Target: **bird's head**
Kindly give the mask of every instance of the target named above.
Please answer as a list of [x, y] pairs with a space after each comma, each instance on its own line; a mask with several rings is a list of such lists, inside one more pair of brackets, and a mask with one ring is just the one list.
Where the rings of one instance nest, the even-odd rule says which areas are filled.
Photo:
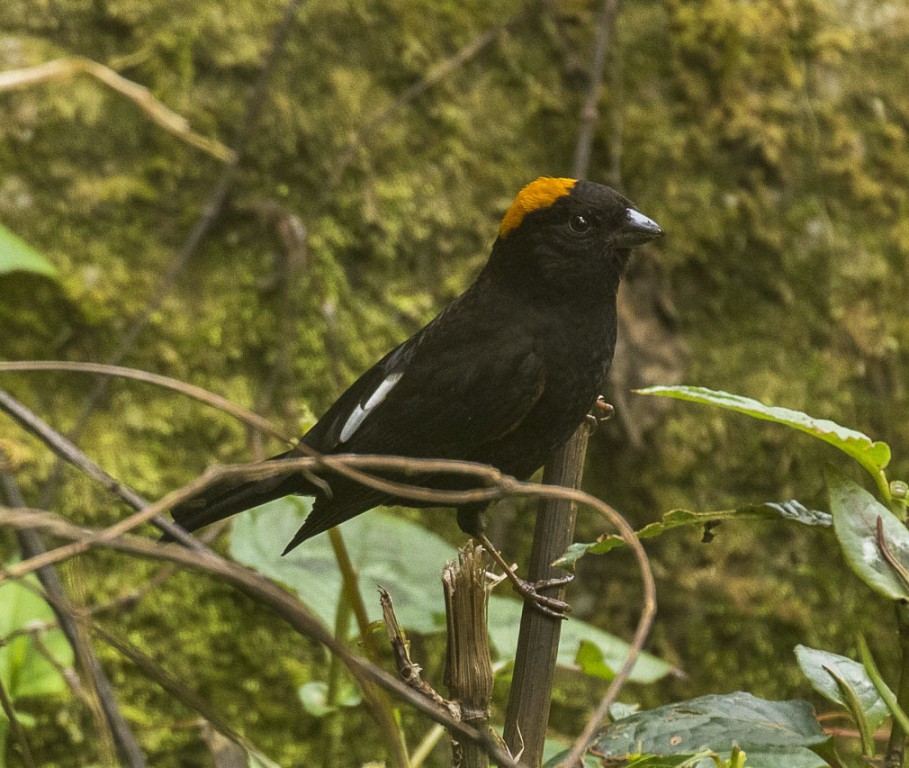
[[611, 188], [594, 182], [562, 178], [541, 177], [522, 189], [503, 218], [490, 261], [490, 268], [510, 273], [513, 280], [520, 274], [527, 280], [550, 280], [554, 286], [579, 285], [586, 281], [601, 285], [604, 280], [616, 286], [627, 262], [630, 248], [662, 236], [663, 230], [653, 221], [636, 209], [630, 201]]

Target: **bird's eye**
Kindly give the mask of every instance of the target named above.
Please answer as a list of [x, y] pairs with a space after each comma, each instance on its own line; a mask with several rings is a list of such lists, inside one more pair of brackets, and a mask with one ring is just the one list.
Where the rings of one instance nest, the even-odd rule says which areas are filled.
[[571, 216], [568, 223], [571, 230], [577, 234], [582, 234], [588, 231], [591, 225], [589, 219], [585, 216], [580, 214], [576, 214]]

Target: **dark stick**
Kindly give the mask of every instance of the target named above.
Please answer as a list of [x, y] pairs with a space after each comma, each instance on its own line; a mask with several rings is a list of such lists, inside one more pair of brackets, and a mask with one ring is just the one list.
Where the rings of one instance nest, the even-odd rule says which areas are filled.
[[[49, 603], [61, 628], [95, 691], [120, 760], [132, 768], [145, 768], [147, 763], [136, 739], [119, 709], [112, 687], [91, 646], [82, 636], [60, 578], [53, 566], [46, 566], [37, 570], [37, 577], [51, 599]], [[20, 529], [17, 533], [23, 560], [42, 554], [46, 551], [40, 535], [34, 529]], [[0, 481], [9, 505], [15, 507], [25, 507], [26, 503], [15, 480], [8, 472], [0, 470]]]
[[[504, 739], [512, 754], [522, 754], [523, 761], [533, 768], [541, 765], [550, 708], [552, 686], [560, 636], [560, 621], [532, 609], [524, 603], [513, 677], [506, 715]], [[554, 578], [561, 574], [549, 565], [566, 550], [573, 538], [577, 505], [566, 500], [549, 499], [540, 501], [528, 572], [530, 581]], [[595, 129], [599, 118], [598, 103], [610, 31], [615, 15], [615, 0], [604, 0], [596, 35], [587, 95], [581, 111], [581, 125], [575, 151], [572, 176], [583, 179], [588, 172]], [[590, 428], [584, 423], [546, 465], [543, 483], [573, 488], [580, 488]], [[561, 586], [558, 597], [564, 599], [565, 587]]]
[[[556, 662], [562, 621], [544, 614], [526, 603], [523, 609], [511, 689], [506, 714], [504, 738], [511, 753], [518, 754], [523, 747], [522, 761], [533, 768], [541, 764], [550, 708], [552, 684]], [[531, 582], [558, 577], [565, 574], [549, 565], [568, 549], [573, 536], [577, 503], [563, 499], [540, 499], [527, 577]], [[547, 484], [576, 488], [580, 487], [590, 428], [584, 423], [547, 466], [542, 481]], [[563, 584], [556, 596], [564, 600], [566, 588]]]

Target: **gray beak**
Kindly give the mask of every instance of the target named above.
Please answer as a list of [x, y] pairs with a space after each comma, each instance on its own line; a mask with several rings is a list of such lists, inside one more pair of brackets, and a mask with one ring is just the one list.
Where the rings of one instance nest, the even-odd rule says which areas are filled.
[[621, 248], [628, 248], [644, 244], [654, 239], [661, 237], [664, 233], [660, 226], [646, 216], [630, 206], [626, 211], [626, 219], [617, 231], [614, 237], [615, 244]]

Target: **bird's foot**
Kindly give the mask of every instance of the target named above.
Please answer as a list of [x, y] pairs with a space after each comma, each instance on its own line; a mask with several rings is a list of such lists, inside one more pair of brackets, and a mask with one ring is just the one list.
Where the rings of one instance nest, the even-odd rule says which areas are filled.
[[600, 394], [595, 403], [592, 412], [587, 415], [585, 419], [591, 433], [602, 423], [612, 418], [615, 413], [615, 407], [605, 401], [604, 397]]
[[550, 596], [541, 594], [541, 590], [564, 586], [572, 581], [574, 577], [570, 574], [560, 577], [531, 582], [520, 578], [512, 570], [509, 577], [516, 592], [528, 603], [538, 610], [548, 616], [562, 620], [566, 619], [571, 607], [567, 602]]
[[474, 534], [489, 554], [502, 570], [505, 578], [512, 582], [513, 588], [528, 603], [550, 617], [565, 620], [570, 609], [570, 605], [565, 601], [539, 593], [541, 590], [564, 586], [572, 581], [574, 576], [570, 574], [534, 582], [523, 579], [516, 574], [516, 566], [507, 564], [502, 555], [483, 532], [480, 531]]

